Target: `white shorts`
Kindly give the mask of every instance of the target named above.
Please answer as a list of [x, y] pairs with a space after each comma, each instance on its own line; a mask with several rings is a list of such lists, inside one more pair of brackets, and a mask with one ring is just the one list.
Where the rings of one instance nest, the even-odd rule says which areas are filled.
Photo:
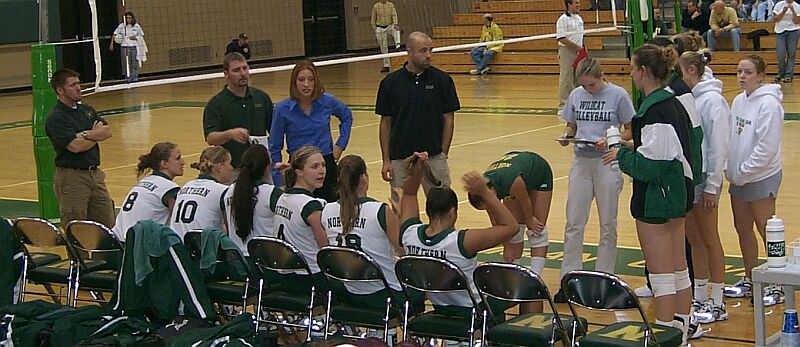
[[508, 241], [511, 243], [520, 243], [524, 242], [525, 235], [527, 235], [530, 246], [530, 248], [535, 248], [544, 247], [549, 245], [549, 233], [546, 226], [545, 227], [540, 235], [536, 236], [532, 230], [528, 229], [526, 225], [519, 225], [518, 232]]

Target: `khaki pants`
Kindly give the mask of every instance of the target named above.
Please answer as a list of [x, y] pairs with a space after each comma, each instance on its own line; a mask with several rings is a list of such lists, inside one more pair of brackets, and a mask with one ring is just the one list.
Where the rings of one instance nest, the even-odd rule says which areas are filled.
[[[441, 181], [443, 186], [449, 187], [451, 183], [450, 176], [450, 172], [448, 164], [448, 157], [443, 153], [429, 158], [427, 162], [434, 176]], [[392, 198], [397, 198], [394, 189], [402, 186], [409, 174], [404, 160], [392, 160], [391, 162], [393, 171], [392, 182], [391, 180]], [[433, 184], [424, 178], [422, 182], [423, 191], [426, 196], [430, 189], [434, 188]]]
[[558, 114], [560, 117], [568, 97], [577, 84], [572, 65], [577, 56], [577, 52], [565, 46], [559, 46], [558, 55], [560, 69], [559, 80], [559, 95]]
[[583, 244], [585, 227], [588, 222], [592, 200], [595, 200], [599, 219], [600, 235], [595, 270], [614, 274], [615, 270], [617, 247], [617, 220], [619, 199], [624, 183], [621, 171], [608, 165], [603, 165], [601, 157], [596, 158], [580, 157], [576, 156], [573, 160], [569, 175], [568, 192], [566, 207], [566, 213], [567, 221], [565, 227], [563, 255], [561, 270], [561, 278], [570, 271], [583, 269]]
[[[376, 27], [375, 34], [382, 54], [388, 54], [388, 41], [387, 37], [390, 33], [393, 37], [396, 48], [400, 46], [400, 31], [394, 29], [394, 25], [390, 25], [385, 28]], [[390, 58], [383, 58], [383, 67], [390, 67]]]
[[115, 221], [114, 205], [104, 181], [105, 175], [102, 170], [81, 170], [57, 167], [54, 176], [54, 187], [56, 195], [59, 201], [61, 222], [62, 227], [66, 227], [67, 223], [73, 220], [88, 220], [97, 222], [109, 228], [113, 228]]

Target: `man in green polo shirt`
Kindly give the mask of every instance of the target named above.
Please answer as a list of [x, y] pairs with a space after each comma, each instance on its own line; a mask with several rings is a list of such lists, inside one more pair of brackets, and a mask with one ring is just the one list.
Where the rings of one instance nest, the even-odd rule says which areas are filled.
[[249, 67], [244, 56], [237, 52], [233, 52], [226, 55], [223, 61], [223, 72], [228, 84], [221, 91], [210, 99], [205, 108], [203, 118], [204, 138], [209, 145], [219, 145], [225, 147], [232, 155], [232, 165], [236, 168], [234, 176], [238, 176], [238, 170], [242, 154], [252, 144], [268, 145], [267, 139], [272, 119], [273, 104], [270, 98], [264, 91], [248, 85], [249, 81]]

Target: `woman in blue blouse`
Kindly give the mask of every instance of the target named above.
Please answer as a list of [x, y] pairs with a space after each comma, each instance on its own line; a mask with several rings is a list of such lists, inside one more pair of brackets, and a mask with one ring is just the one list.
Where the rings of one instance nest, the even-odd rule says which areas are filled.
[[[330, 94], [324, 92], [324, 87], [312, 62], [305, 60], [296, 64], [292, 72], [289, 90], [290, 97], [281, 101], [275, 105], [270, 132], [269, 147], [271, 158], [277, 170], [273, 170], [273, 178], [277, 187], [281, 185], [280, 169], [285, 165], [281, 153], [285, 139], [290, 154], [304, 145], [313, 145], [322, 151], [326, 164], [326, 174], [323, 187], [314, 191], [315, 197], [322, 198], [330, 202], [337, 200], [336, 163], [349, 142], [352, 120], [352, 113], [349, 107]], [[339, 136], [334, 145], [330, 127], [330, 116], [339, 118]]]

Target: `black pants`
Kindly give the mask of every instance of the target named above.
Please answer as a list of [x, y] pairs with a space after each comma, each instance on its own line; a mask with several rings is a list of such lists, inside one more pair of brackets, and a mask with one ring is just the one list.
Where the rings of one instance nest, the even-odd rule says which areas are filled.
[[322, 188], [316, 189], [313, 193], [314, 197], [324, 199], [328, 202], [333, 202], [338, 200], [338, 184], [337, 175], [338, 175], [336, 162], [332, 154], [323, 155], [326, 166], [326, 174]]

